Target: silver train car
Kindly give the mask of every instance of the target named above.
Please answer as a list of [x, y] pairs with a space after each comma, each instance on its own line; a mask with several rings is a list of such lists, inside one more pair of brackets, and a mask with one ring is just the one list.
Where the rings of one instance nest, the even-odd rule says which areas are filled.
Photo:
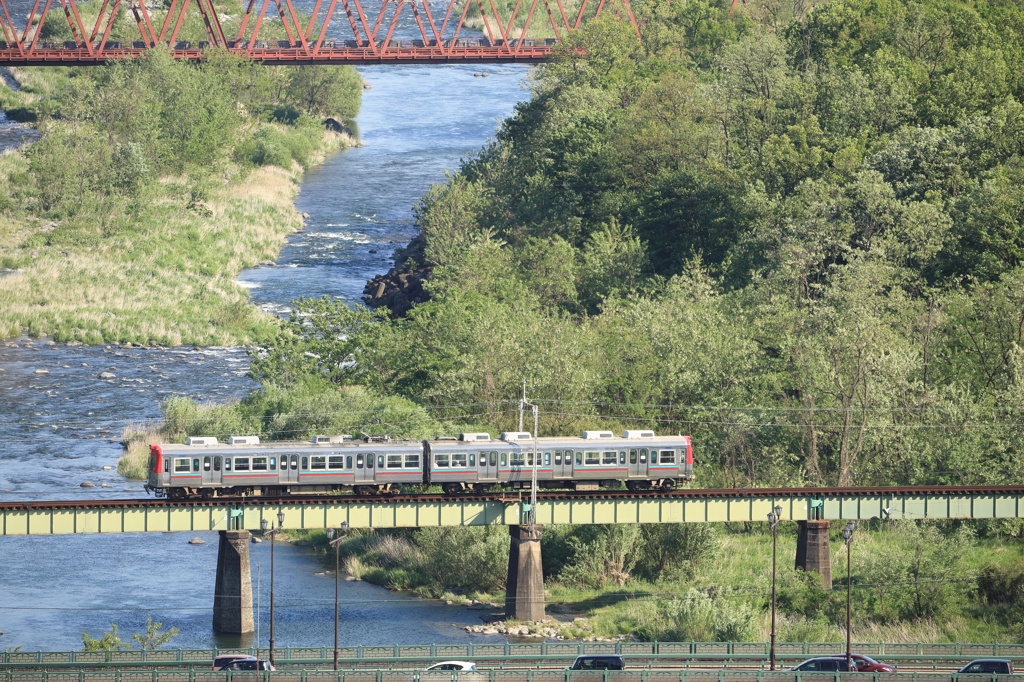
[[171, 499], [316, 494], [351, 491], [358, 495], [398, 495], [406, 487], [439, 485], [446, 495], [487, 491], [496, 486], [530, 488], [533, 476], [535, 446], [538, 487], [583, 490], [624, 485], [632, 491], [669, 489], [693, 479], [693, 454], [690, 436], [656, 436], [653, 431], [628, 430], [619, 438], [609, 431], [584, 431], [581, 437], [535, 439], [527, 432], [506, 432], [496, 439], [485, 433], [464, 433], [457, 437], [421, 441], [394, 439], [354, 439], [350, 436], [318, 436], [310, 441], [278, 441], [262, 444], [257, 437], [231, 437], [226, 444], [213, 437], [191, 437], [185, 445], [169, 444], [151, 445], [146, 491]]

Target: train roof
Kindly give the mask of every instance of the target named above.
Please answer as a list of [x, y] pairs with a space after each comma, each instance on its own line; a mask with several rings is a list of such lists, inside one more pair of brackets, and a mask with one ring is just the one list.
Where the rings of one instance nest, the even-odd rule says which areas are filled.
[[[612, 431], [584, 431], [580, 436], [552, 437], [541, 437], [535, 440], [540, 447], [567, 447], [575, 449], [582, 449], [607, 446], [637, 448], [646, 445], [670, 445], [677, 446], [683, 441], [687, 441], [690, 436], [656, 436], [653, 431], [628, 430], [618, 437]], [[464, 433], [458, 438], [442, 438], [428, 441], [433, 448], [448, 446], [452, 447], [463, 446], [473, 449], [486, 445], [491, 446], [510, 446], [531, 447], [534, 442], [532, 434], [528, 432], [503, 432], [496, 438], [487, 433]]]

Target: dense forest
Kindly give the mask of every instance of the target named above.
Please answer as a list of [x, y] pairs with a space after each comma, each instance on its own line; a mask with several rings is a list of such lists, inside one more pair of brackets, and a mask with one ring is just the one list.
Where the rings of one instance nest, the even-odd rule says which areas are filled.
[[[423, 238], [402, 257], [410, 270], [425, 272], [428, 298], [402, 316], [311, 300], [296, 302], [303, 319], [289, 336], [262, 349], [254, 373], [278, 386], [330, 382], [412, 401], [438, 419], [499, 428], [513, 426], [515, 402], [523, 390], [542, 406], [541, 433], [571, 433], [583, 426], [642, 426], [694, 435], [702, 485], [891, 484], [1021, 482], [1024, 307], [1022, 152], [1024, 145], [1024, 10], [1016, 3], [860, 0], [808, 5], [766, 2], [731, 12], [726, 4], [699, 1], [645, 3], [642, 41], [612, 13], [582, 29], [534, 76], [532, 97], [503, 122], [494, 140], [417, 205]], [[428, 428], [419, 417], [390, 426], [396, 434]]]

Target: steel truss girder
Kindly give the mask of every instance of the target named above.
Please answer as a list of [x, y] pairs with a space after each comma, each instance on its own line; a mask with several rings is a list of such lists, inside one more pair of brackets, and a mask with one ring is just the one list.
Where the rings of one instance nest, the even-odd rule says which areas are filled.
[[[568, 16], [561, 0], [517, 0], [509, 16], [502, 19], [493, 0], [448, 0], [443, 18], [434, 18], [427, 0], [383, 0], [373, 22], [368, 21], [361, 0], [340, 0], [352, 38], [341, 41], [326, 40], [327, 31], [340, 1], [332, 0], [322, 12], [323, 0], [318, 0], [304, 28], [292, 0], [272, 0], [288, 39], [274, 47], [259, 38], [271, 0], [249, 0], [235, 39], [228, 41], [213, 0], [194, 0], [203, 20], [209, 44], [271, 64], [331, 64], [489, 62], [541, 62], [550, 56], [553, 44], [560, 42], [564, 33], [580, 28], [591, 0], [583, 0], [576, 17]], [[137, 57], [158, 44], [167, 44], [177, 59], [201, 60], [203, 46], [178, 45], [178, 35], [192, 0], [173, 0], [156, 29], [144, 0], [104, 0], [91, 32], [85, 28], [75, 0], [58, 0], [75, 40], [58, 45], [40, 39], [42, 25], [55, 19], [50, 15], [54, 0], [35, 0], [23, 28], [16, 25], [5, 0], [0, 0], [0, 65], [43, 65], [100, 64], [112, 59]], [[109, 37], [122, 2], [126, 3], [142, 40], [126, 43], [110, 43]], [[538, 45], [526, 37], [540, 4], [554, 31], [556, 38]], [[471, 6], [478, 8], [485, 38], [477, 42], [459, 38]], [[595, 18], [614, 2], [622, 5], [639, 39], [641, 33], [628, 0], [596, 0]], [[395, 32], [404, 16], [413, 18], [419, 38], [395, 40]], [[516, 21], [525, 12], [526, 20], [516, 29]]]

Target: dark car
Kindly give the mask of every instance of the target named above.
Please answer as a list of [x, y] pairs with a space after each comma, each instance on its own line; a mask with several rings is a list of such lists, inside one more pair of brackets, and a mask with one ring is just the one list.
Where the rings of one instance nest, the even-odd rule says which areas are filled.
[[[840, 657], [821, 657], [809, 659], [790, 669], [790, 671], [809, 672], [849, 672], [845, 656]], [[858, 670], [855, 664], [853, 672]]]
[[625, 668], [624, 661], [621, 655], [582, 655], [577, 657], [572, 665], [564, 670], [622, 670]]
[[224, 669], [229, 665], [237, 661], [244, 660], [258, 660], [254, 656], [242, 654], [225, 654], [214, 657], [212, 668], [215, 671]]
[[969, 663], [955, 673], [960, 674], [1013, 674], [1013, 666], [1012, 661], [1005, 659], [977, 659]]
[[[895, 665], [881, 662], [861, 654], [851, 653], [851, 657], [858, 672], [896, 672], [897, 669]], [[841, 658], [845, 660], [845, 654], [835, 654], [832, 658]]]

